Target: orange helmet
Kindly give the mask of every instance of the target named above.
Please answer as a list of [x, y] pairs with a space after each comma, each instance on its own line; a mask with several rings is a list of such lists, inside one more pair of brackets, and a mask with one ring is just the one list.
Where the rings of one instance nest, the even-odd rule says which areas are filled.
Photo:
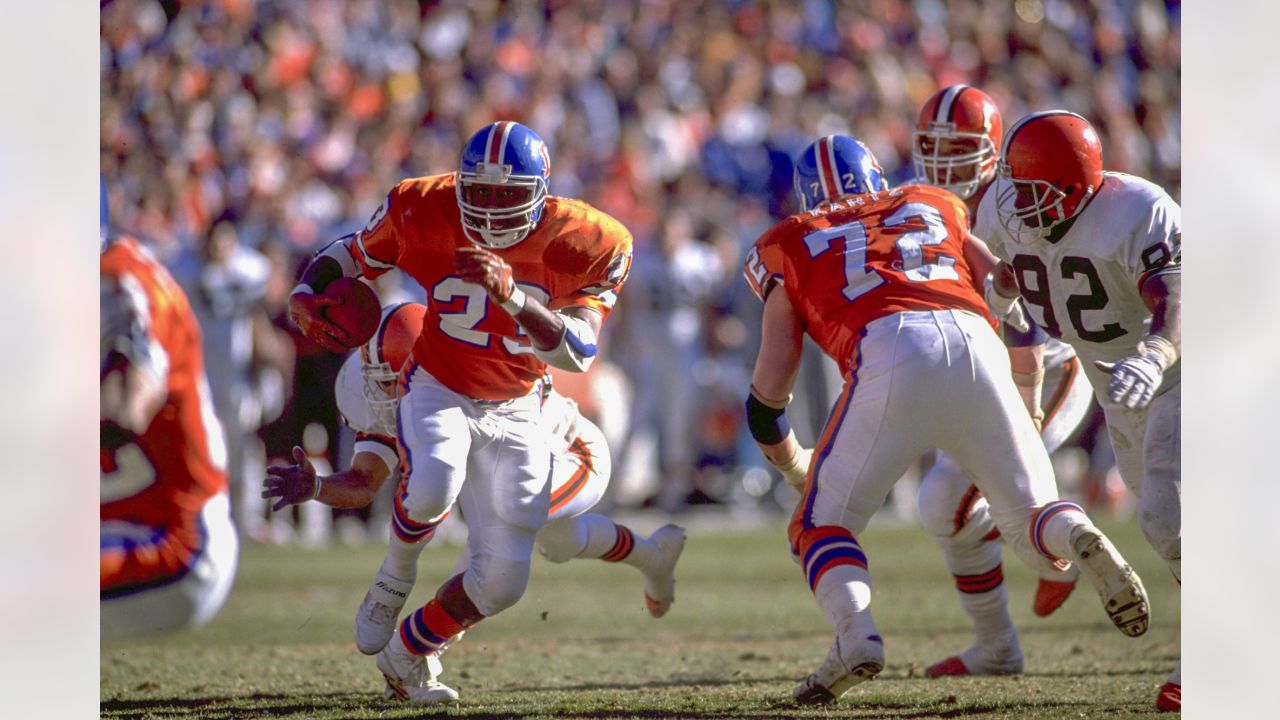
[[411, 355], [414, 344], [421, 331], [426, 309], [424, 305], [416, 303], [400, 303], [384, 309], [377, 331], [369, 341], [360, 346], [361, 372], [364, 381], [363, 390], [364, 396], [375, 416], [384, 427], [394, 429], [394, 413], [398, 399], [395, 384], [403, 367]]
[[917, 176], [932, 185], [945, 188], [965, 200], [994, 178], [1002, 128], [1002, 119], [998, 108], [990, 96], [979, 89], [958, 83], [938, 91], [922, 107], [912, 139], [912, 158]]
[[1007, 133], [998, 167], [999, 176], [1007, 182], [997, 198], [997, 214], [1012, 236], [1021, 240], [1024, 233], [1028, 232], [1037, 237], [1046, 237], [1053, 228], [1077, 215], [1101, 185], [1103, 180], [1101, 144], [1097, 132], [1087, 120], [1079, 115], [1061, 109], [1032, 113], [1018, 121]]

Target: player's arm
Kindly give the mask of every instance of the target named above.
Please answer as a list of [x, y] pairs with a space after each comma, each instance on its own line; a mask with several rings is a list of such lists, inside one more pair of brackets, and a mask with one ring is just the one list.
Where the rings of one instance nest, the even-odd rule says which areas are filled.
[[292, 451], [295, 464], [288, 466], [272, 466], [267, 469], [268, 477], [264, 479], [261, 498], [278, 498], [271, 510], [277, 511], [291, 505], [315, 500], [335, 508], [356, 509], [369, 505], [391, 471], [384, 460], [375, 453], [357, 452], [349, 469], [326, 476], [317, 476], [314, 467], [301, 447], [295, 446]]
[[762, 321], [762, 333], [760, 349], [753, 372], [751, 388], [746, 403], [748, 425], [753, 437], [768, 461], [779, 469], [788, 483], [798, 489], [803, 487], [812, 451], [801, 446], [796, 439], [785, 413], [800, 365], [803, 349], [804, 326], [785, 292], [776, 286], [766, 296]]
[[482, 286], [493, 301], [509, 314], [530, 338], [535, 354], [548, 365], [572, 372], [586, 372], [597, 355], [597, 340], [603, 321], [601, 313], [590, 307], [572, 306], [553, 311], [535, 298], [528, 296], [516, 286], [510, 265], [496, 253], [477, 246], [458, 248], [455, 258], [455, 269], [463, 280]]
[[142, 434], [165, 402], [169, 368], [169, 355], [152, 334], [147, 309], [149, 305], [139, 284], [131, 275], [118, 278], [102, 276], [100, 292], [100, 418], [102, 422], [131, 434]]

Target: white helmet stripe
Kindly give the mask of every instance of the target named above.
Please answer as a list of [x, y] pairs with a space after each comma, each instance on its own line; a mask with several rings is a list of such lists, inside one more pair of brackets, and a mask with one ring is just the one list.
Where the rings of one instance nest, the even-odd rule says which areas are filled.
[[824, 192], [824, 197], [829, 200], [844, 194], [836, 158], [834, 135], [823, 138], [818, 147], [820, 171]]
[[952, 122], [951, 117], [955, 103], [962, 92], [970, 87], [961, 83], [948, 88], [940, 100], [935, 112], [934, 121], [941, 123], [947, 123]]

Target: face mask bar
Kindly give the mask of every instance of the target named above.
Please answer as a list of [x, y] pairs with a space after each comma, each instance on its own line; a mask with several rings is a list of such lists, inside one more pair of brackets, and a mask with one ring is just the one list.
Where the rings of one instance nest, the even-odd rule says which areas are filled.
[[[494, 171], [494, 166], [481, 163], [480, 172], [458, 171], [456, 187], [457, 202], [462, 215], [462, 228], [469, 240], [483, 246], [494, 248], [504, 248], [517, 244], [530, 234], [535, 227], [547, 193], [545, 180], [541, 177], [512, 175], [508, 172]], [[530, 199], [512, 207], [496, 208], [483, 208], [468, 202], [465, 190], [478, 183], [498, 187], [524, 187], [530, 190]], [[509, 223], [514, 220], [520, 220], [515, 226]]]
[[[949, 190], [963, 199], [968, 199], [976, 192], [983, 179], [984, 172], [990, 172], [989, 164], [993, 161], [996, 155], [994, 143], [990, 137], [974, 133], [923, 131], [913, 132], [912, 157], [916, 175], [926, 180], [932, 185]], [[942, 140], [974, 140], [978, 150], [961, 154], [941, 155]], [[954, 180], [956, 172], [973, 167], [972, 179]], [[923, 149], [925, 140], [933, 140], [932, 150], [927, 152]]]
[[[376, 427], [382, 434], [394, 437], [396, 433], [396, 408], [398, 400], [395, 393], [395, 383], [398, 379], [398, 374], [393, 372], [387, 362], [374, 365], [361, 364], [361, 374], [364, 381], [362, 389], [364, 398], [373, 414]], [[387, 390], [389, 384], [391, 389]]]

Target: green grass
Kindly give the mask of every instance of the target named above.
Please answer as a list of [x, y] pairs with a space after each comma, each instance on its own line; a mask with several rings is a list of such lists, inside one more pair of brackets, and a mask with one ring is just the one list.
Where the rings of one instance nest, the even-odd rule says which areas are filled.
[[[854, 688], [836, 708], [801, 709], [788, 702], [791, 688], [822, 660], [833, 638], [786, 546], [782, 520], [761, 529], [691, 533], [678, 572], [677, 601], [668, 617], [656, 621], [644, 613], [639, 575], [631, 568], [586, 560], [555, 566], [537, 557], [529, 590], [518, 606], [480, 625], [446, 654], [443, 680], [461, 692], [463, 704], [447, 710], [426, 711], [381, 700], [382, 680], [371, 659], [354, 649], [352, 616], [382, 556], [379, 548], [309, 551], [246, 547], [235, 588], [219, 617], [199, 632], [102, 648], [100, 691], [103, 718], [407, 718], [433, 715], [506, 718], [778, 718], [811, 717], [896, 718], [1154, 718], [1154, 696], [1180, 652], [1178, 587], [1132, 524], [1103, 526], [1144, 578], [1154, 606], [1152, 629], [1142, 638], [1127, 639], [1110, 625], [1092, 589], [1083, 584], [1061, 610], [1044, 620], [1030, 613], [1035, 576], [1006, 552], [1005, 572], [1027, 662], [1024, 676], [925, 680], [922, 668], [969, 645], [968, 626], [936, 546], [918, 527], [872, 527], [860, 539], [870, 559], [875, 586], [872, 609], [886, 642], [887, 666], [877, 680]], [[427, 549], [410, 607], [423, 603], [450, 569], [458, 548], [439, 546]]]

